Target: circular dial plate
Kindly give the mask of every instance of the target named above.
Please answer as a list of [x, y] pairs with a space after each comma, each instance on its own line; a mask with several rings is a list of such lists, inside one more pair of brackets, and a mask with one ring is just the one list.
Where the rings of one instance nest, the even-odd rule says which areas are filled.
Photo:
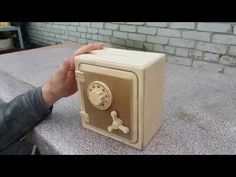
[[112, 94], [109, 88], [105, 83], [98, 81], [94, 81], [89, 84], [87, 88], [87, 95], [90, 101], [93, 106], [100, 110], [105, 110], [109, 108], [112, 102]]

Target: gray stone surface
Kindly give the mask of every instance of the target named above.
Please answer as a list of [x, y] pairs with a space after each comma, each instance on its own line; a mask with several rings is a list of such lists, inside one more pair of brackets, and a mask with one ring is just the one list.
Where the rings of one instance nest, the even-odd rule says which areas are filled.
[[[193, 68], [171, 64], [167, 64], [167, 70], [166, 74], [163, 119], [163, 123], [161, 127], [145, 150], [139, 151], [121, 143], [98, 134], [86, 129], [82, 128], [79, 112], [79, 98], [78, 93], [68, 98], [62, 99], [55, 104], [52, 114], [49, 118], [36, 127], [30, 135], [31, 140], [36, 143], [42, 154], [236, 154], [236, 78], [229, 75], [204, 71], [197, 68]], [[61, 47], [51, 47], [16, 53], [14, 54], [0, 55], [0, 98], [4, 101], [8, 101], [18, 94], [23, 93], [34, 86], [39, 86], [46, 82], [65, 56], [69, 56], [75, 50], [76, 46], [61, 45]]]

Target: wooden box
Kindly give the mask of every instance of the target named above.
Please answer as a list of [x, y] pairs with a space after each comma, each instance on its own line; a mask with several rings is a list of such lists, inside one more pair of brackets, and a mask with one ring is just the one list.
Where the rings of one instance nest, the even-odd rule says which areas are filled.
[[163, 104], [163, 91], [165, 72], [165, 54], [146, 52], [109, 48], [103, 48], [105, 49], [95, 51], [75, 57], [76, 78], [78, 85], [80, 96], [80, 111], [83, 127], [141, 150], [145, 148], [148, 144], [161, 125], [161, 115]]

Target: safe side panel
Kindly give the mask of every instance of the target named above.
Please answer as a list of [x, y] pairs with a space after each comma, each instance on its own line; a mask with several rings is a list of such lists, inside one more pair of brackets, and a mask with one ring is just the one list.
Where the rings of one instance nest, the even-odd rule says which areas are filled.
[[165, 62], [164, 58], [155, 63], [145, 70], [145, 92], [144, 99], [145, 97], [144, 114], [144, 118], [145, 116], [144, 123], [144, 147], [146, 147], [157, 131], [160, 128], [161, 124], [161, 115], [163, 108], [163, 98], [165, 70]]

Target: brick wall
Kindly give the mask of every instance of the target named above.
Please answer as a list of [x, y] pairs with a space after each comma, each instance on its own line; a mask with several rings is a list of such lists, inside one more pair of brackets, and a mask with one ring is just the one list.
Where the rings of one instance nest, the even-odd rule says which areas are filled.
[[134, 49], [148, 51], [167, 53], [167, 62], [183, 65], [191, 67], [201, 68], [215, 72], [223, 72], [229, 74], [236, 74], [236, 23], [213, 23], [191, 22], [108, 22], [43, 22], [32, 22], [27, 25], [28, 32], [31, 42], [42, 45], [47, 45], [61, 43], [68, 41], [77, 42], [85, 44], [97, 41], [102, 41], [108, 46], [120, 48]]

